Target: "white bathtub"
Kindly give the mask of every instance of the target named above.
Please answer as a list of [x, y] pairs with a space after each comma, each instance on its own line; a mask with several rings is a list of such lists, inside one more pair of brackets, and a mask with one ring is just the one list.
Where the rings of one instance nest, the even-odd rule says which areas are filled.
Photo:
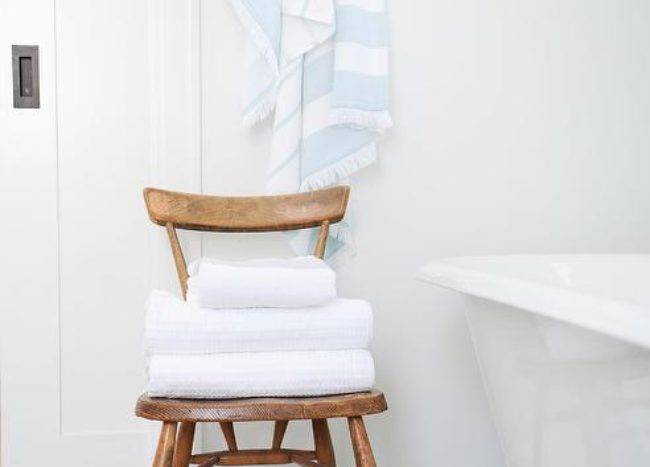
[[421, 269], [423, 280], [466, 294], [468, 323], [508, 467], [650, 467], [650, 255], [572, 255], [568, 256], [505, 256], [457, 258], [432, 262]]

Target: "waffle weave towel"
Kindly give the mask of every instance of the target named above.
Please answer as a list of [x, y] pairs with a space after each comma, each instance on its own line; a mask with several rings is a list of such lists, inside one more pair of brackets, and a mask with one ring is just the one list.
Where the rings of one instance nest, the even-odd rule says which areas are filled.
[[312, 396], [358, 392], [370, 390], [374, 382], [374, 364], [370, 353], [365, 350], [341, 350], [337, 351], [230, 353], [203, 355], [156, 355], [151, 357], [149, 364], [148, 394], [153, 397], [206, 398], [224, 398], [278, 396]]
[[337, 299], [325, 305], [317, 307], [288, 309], [278, 308], [231, 309], [197, 309], [168, 292], [153, 291], [148, 299], [145, 329], [145, 346], [148, 355], [159, 354], [174, 354], [178, 355], [239, 352], [365, 349], [371, 340], [373, 319], [371, 306], [363, 300]]

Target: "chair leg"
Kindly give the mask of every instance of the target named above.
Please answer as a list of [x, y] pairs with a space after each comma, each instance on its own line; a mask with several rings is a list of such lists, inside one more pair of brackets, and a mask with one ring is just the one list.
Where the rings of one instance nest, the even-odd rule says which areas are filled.
[[177, 427], [177, 422], [163, 422], [158, 444], [153, 464], [153, 467], [172, 467], [173, 456], [175, 448], [175, 443]]
[[238, 449], [234, 427], [233, 422], [219, 422], [222, 431], [228, 447], [228, 450], [232, 452], [237, 451]]
[[276, 421], [274, 427], [273, 439], [272, 444], [272, 449], [277, 450], [281, 449], [281, 447], [287, 428], [289, 421]]
[[330, 434], [328, 423], [326, 419], [312, 419], [312, 425], [316, 456], [316, 460], [322, 464], [329, 467], [336, 467], [335, 455]]
[[348, 417], [348, 423], [357, 467], [376, 467], [376, 463], [368, 437], [367, 432], [362, 417]]
[[195, 431], [195, 422], [181, 422], [173, 458], [173, 467], [189, 467], [192, 450]]

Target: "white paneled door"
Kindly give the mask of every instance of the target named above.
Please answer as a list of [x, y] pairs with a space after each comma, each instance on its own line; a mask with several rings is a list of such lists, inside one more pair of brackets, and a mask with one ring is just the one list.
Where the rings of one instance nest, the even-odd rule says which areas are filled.
[[[141, 343], [144, 301], [151, 286], [172, 283], [173, 268], [159, 231], [149, 225], [141, 198], [141, 188], [149, 184], [194, 191], [200, 187], [200, 103], [198, 67], [193, 61], [198, 21], [198, 0], [0, 0], [0, 296], [0, 447], [2, 467], [116, 467], [138, 467], [150, 465], [157, 426], [133, 417], [133, 407], [144, 383], [144, 362]], [[13, 109], [11, 44], [38, 45], [40, 49], [41, 105], [40, 109]]]

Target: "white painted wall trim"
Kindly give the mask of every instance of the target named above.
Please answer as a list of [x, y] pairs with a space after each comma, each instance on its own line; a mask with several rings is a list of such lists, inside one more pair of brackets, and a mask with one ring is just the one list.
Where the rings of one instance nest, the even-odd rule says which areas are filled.
[[[203, 191], [202, 125], [203, 119], [202, 95], [201, 34], [201, 0], [148, 0], [149, 16], [149, 64], [150, 84], [149, 93], [151, 130], [150, 173], [149, 186], [199, 193]], [[168, 241], [164, 231], [151, 224], [151, 288], [164, 288], [174, 291], [178, 290], [177, 277], [171, 259]], [[203, 239], [198, 235], [183, 233], [181, 239], [185, 252], [189, 257], [201, 255]], [[203, 431], [199, 424], [194, 444], [200, 449], [202, 445]], [[152, 429], [152, 437], [157, 435], [159, 427], [156, 423]]]

